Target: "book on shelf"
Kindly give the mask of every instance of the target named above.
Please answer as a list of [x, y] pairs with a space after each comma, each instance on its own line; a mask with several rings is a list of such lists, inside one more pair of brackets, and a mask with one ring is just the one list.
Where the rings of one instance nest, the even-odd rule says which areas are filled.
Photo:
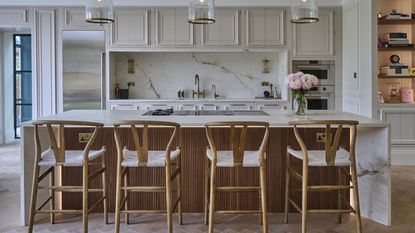
[[385, 44], [385, 48], [414, 48], [414, 44]]

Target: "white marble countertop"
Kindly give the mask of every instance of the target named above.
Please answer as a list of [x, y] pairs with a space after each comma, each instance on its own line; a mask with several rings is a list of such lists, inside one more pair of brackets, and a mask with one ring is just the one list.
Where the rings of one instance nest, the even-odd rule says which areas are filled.
[[[42, 118], [39, 120], [67, 120], [90, 121], [103, 123], [107, 126], [111, 126], [115, 123], [124, 120], [151, 120], [170, 121], [179, 123], [183, 127], [203, 127], [206, 122], [215, 121], [262, 121], [269, 122], [271, 127], [288, 127], [288, 122], [296, 120], [355, 120], [360, 122], [359, 127], [389, 127], [388, 123], [340, 111], [310, 111], [305, 118], [295, 118], [291, 110], [264, 110], [269, 115], [253, 116], [240, 116], [236, 115], [230, 116], [150, 116], [142, 116], [147, 111], [141, 110], [73, 110], [66, 112]], [[29, 121], [23, 125], [30, 125]]]

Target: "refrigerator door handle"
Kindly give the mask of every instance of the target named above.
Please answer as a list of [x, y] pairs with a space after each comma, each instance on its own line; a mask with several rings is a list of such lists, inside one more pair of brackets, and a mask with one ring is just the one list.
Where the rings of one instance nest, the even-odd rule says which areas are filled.
[[106, 55], [107, 54], [103, 53], [101, 55], [101, 70], [102, 68], [101, 75], [101, 109], [106, 109]]

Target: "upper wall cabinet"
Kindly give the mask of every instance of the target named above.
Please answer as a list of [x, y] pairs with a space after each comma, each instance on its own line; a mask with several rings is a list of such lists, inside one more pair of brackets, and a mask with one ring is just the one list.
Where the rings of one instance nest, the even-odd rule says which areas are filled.
[[29, 26], [29, 9], [27, 8], [9, 8], [5, 7], [0, 9], [0, 27], [16, 27], [23, 26], [21, 27]]
[[334, 56], [334, 19], [335, 9], [320, 9], [319, 14], [319, 22], [315, 23], [307, 24], [294, 24], [294, 56]]
[[193, 24], [188, 23], [187, 20], [188, 15], [187, 8], [169, 8], [165, 9], [155, 9], [155, 20], [156, 24], [155, 32], [156, 46], [161, 47], [192, 47], [195, 45], [194, 36], [194, 28]]
[[284, 35], [285, 11], [281, 9], [248, 9], [246, 12], [246, 39], [247, 47], [271, 47], [284, 46], [285, 42], [284, 39]]
[[201, 47], [236, 47], [240, 46], [240, 9], [216, 9], [215, 13], [215, 17], [216, 21], [215, 24], [203, 25]]
[[104, 27], [103, 26], [99, 24], [91, 23], [86, 22], [86, 17], [85, 8], [64, 8], [64, 28], [67, 29], [80, 29], [84, 28], [93, 29], [101, 29], [101, 31]]
[[128, 9], [115, 9], [114, 16], [115, 22], [112, 24], [110, 42], [112, 47], [127, 47], [131, 48], [138, 47], [146, 47], [150, 45], [149, 30], [149, 9], [139, 8], [134, 9], [134, 8]]

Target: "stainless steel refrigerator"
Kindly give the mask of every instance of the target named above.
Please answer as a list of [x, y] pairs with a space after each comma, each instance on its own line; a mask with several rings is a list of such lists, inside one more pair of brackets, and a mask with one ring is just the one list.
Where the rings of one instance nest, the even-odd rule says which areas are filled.
[[62, 37], [63, 43], [62, 52], [63, 64], [62, 68], [63, 72], [63, 110], [66, 111], [76, 109], [105, 109], [105, 35], [104, 31], [62, 31]]

